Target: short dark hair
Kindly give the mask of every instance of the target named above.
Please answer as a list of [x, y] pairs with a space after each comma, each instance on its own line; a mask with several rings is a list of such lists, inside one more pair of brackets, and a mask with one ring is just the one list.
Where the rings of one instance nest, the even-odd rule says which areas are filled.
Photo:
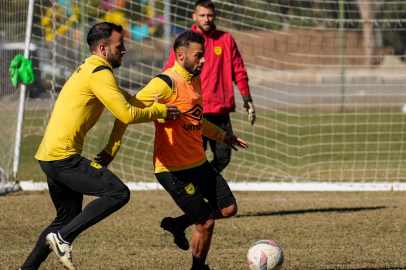
[[93, 52], [97, 50], [97, 44], [98, 46], [102, 42], [109, 46], [108, 41], [114, 30], [115, 32], [121, 33], [123, 32], [123, 28], [121, 25], [117, 25], [113, 23], [107, 22], [103, 22], [95, 25], [91, 28], [88, 34], [87, 38], [87, 42], [89, 46], [91, 51]]
[[173, 48], [175, 52], [177, 51], [179, 47], [184, 47], [189, 48], [190, 44], [194, 42], [197, 43], [204, 45], [205, 41], [205, 37], [201, 34], [193, 31], [191, 30], [187, 30], [181, 34], [176, 38], [174, 43]]
[[198, 7], [196, 6], [201, 6], [205, 8], [209, 8], [213, 10], [214, 11], [215, 11], [215, 7], [214, 3], [210, 0], [200, 0], [198, 1], [197, 1], [195, 5], [195, 9]]

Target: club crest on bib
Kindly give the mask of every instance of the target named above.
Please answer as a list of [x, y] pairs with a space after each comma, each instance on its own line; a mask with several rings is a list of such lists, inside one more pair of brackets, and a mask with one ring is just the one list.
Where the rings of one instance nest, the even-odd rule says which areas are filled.
[[214, 46], [214, 50], [215, 54], [219, 56], [220, 54], [221, 56], [222, 50], [220, 46], [216, 46], [215, 48]]
[[192, 195], [193, 193], [194, 195], [195, 189], [195, 188], [191, 182], [190, 184], [188, 184], [185, 188], [185, 189], [187, 193]]

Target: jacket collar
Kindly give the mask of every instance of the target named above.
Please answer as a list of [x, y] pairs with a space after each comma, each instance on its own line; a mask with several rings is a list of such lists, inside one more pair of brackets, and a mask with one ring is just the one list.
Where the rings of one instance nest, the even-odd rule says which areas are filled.
[[199, 29], [198, 29], [196, 24], [194, 24], [191, 26], [191, 30], [192, 30], [201, 34], [206, 37], [210, 37], [217, 31], [216, 29], [216, 25], [213, 25], [213, 29], [207, 34], [202, 31]]
[[101, 64], [102, 64], [109, 67], [113, 72], [114, 69], [112, 67], [107, 61], [100, 57], [96, 55], [93, 55], [89, 58], [92, 58], [96, 60], [97, 61], [101, 62]]
[[173, 67], [172, 68], [173, 70], [185, 80], [189, 82], [193, 82], [193, 75], [188, 72], [183, 68], [179, 65], [177, 61], [175, 61], [175, 63]]

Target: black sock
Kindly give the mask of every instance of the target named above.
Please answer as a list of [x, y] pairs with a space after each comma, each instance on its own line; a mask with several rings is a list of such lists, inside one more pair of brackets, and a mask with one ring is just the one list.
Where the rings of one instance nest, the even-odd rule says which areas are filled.
[[193, 259], [193, 263], [192, 268], [196, 267], [197, 268], [205, 266], [206, 257], [196, 257], [193, 253], [192, 255]]
[[193, 224], [186, 215], [183, 215], [172, 219], [171, 221], [174, 226], [175, 227], [181, 231], [184, 231], [185, 229]]

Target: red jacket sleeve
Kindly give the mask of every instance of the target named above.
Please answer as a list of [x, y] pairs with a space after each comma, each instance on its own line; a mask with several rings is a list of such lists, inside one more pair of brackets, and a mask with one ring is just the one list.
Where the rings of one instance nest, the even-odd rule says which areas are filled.
[[248, 80], [247, 71], [244, 65], [243, 61], [236, 44], [234, 39], [230, 36], [231, 47], [232, 53], [231, 51], [233, 66], [233, 79], [237, 85], [237, 86], [243, 97], [250, 94], [248, 83]]
[[248, 83], [248, 80], [243, 80], [245, 79], [241, 80], [236, 83], [237, 85], [237, 87], [241, 93], [242, 97], [247, 96], [245, 95], [250, 95], [250, 91]]
[[173, 49], [172, 47], [170, 54], [169, 54], [167, 62], [163, 70], [163, 72], [168, 69], [174, 66], [175, 61], [176, 59], [175, 54]]

